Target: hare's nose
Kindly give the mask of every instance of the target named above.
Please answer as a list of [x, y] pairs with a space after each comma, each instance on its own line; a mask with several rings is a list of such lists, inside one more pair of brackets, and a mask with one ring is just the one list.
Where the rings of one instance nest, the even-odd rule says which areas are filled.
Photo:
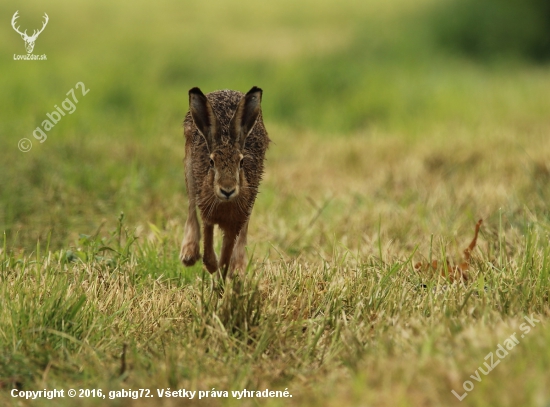
[[233, 189], [229, 191], [223, 190], [225, 189], [220, 188], [220, 192], [227, 198], [229, 199], [231, 196], [232, 195], [234, 194], [235, 190], [236, 189]]

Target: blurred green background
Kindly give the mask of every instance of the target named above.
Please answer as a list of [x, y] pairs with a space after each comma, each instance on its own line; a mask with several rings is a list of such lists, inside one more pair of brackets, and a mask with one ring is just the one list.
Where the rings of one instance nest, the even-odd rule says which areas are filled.
[[[49, 240], [53, 248], [74, 242], [79, 233], [93, 233], [103, 222], [112, 227], [120, 211], [124, 211], [131, 226], [153, 223], [161, 228], [172, 220], [183, 223], [185, 195], [182, 160], [185, 151], [181, 124], [187, 108], [187, 90], [195, 85], [207, 92], [223, 88], [245, 91], [255, 84], [264, 88], [263, 114], [274, 143], [269, 154], [273, 170], [299, 156], [301, 136], [326, 143], [348, 137], [371, 138], [378, 133], [412, 144], [430, 134], [445, 143], [445, 129], [467, 128], [463, 138], [473, 141], [483, 137], [480, 126], [518, 128], [547, 125], [550, 87], [547, 61], [550, 55], [550, 3], [544, 0], [418, 1], [292, 1], [262, 2], [247, 0], [206, 2], [162, 0], [154, 3], [143, 1], [6, 1], [1, 2], [0, 87], [0, 226], [11, 246], [33, 250], [37, 240]], [[31, 133], [78, 82], [83, 82], [90, 93], [80, 98], [74, 113], [61, 119], [42, 144]], [[13, 61], [13, 54], [25, 54], [24, 43], [9, 24], [16, 9], [20, 16], [18, 23], [29, 31], [41, 27], [43, 12], [49, 13], [49, 24], [37, 40], [34, 54], [47, 54], [47, 61]], [[274, 199], [278, 185], [268, 179], [264, 188], [264, 208]], [[24, 136], [34, 142], [31, 152], [19, 152], [16, 144]], [[353, 158], [358, 162], [368, 160], [368, 150]]]

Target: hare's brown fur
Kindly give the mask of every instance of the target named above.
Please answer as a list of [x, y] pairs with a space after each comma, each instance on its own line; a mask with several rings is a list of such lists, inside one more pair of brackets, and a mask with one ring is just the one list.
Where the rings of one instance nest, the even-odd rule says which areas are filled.
[[[180, 256], [181, 261], [188, 266], [194, 264], [200, 257], [200, 230], [195, 208], [198, 206], [203, 223], [204, 235], [204, 252], [203, 261], [210, 274], [220, 270], [224, 279], [228, 269], [231, 273], [238, 268], [243, 272], [246, 267], [246, 247], [248, 223], [263, 174], [265, 153], [270, 141], [262, 120], [261, 109], [261, 89], [254, 87], [246, 94], [230, 90], [217, 91], [204, 95], [197, 87], [190, 90], [190, 108], [184, 120], [184, 132], [186, 140], [185, 168], [186, 182], [189, 200], [189, 211]], [[224, 235], [219, 263], [213, 248], [213, 226], [218, 224]]]

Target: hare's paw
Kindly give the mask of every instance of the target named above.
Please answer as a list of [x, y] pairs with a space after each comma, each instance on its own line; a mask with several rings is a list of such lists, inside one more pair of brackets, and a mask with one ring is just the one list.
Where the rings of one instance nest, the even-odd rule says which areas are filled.
[[243, 256], [234, 257], [232, 258], [231, 263], [229, 269], [230, 270], [229, 275], [230, 277], [237, 276], [244, 277], [246, 273], [247, 267], [247, 261], [246, 256], [242, 255]]
[[183, 244], [180, 253], [180, 261], [186, 266], [191, 266], [195, 264], [201, 257], [199, 244], [195, 242], [189, 242]]
[[213, 252], [212, 255], [205, 255], [203, 258], [203, 263], [208, 271], [208, 272], [212, 274], [216, 272], [218, 269], [218, 261], [215, 254]]
[[245, 244], [240, 241], [238, 241], [236, 245], [232, 254], [229, 268], [230, 272], [229, 276], [237, 275], [242, 277], [246, 274], [248, 263]]

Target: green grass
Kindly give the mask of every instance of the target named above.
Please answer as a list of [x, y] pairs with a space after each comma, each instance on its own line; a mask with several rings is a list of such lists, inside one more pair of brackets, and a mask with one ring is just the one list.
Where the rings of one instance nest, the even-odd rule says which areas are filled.
[[[46, 62], [12, 61], [12, 55], [25, 53], [22, 41], [7, 23], [1, 26], [0, 91], [0, 284], [0, 404], [21, 405], [10, 394], [11, 389], [100, 388], [106, 393], [121, 389], [241, 390], [288, 390], [294, 397], [285, 399], [120, 400], [86, 399], [35, 400], [22, 405], [149, 405], [223, 405], [548, 406], [549, 400], [550, 331], [548, 327], [550, 272], [550, 141], [550, 74], [546, 68], [510, 60], [479, 64], [440, 49], [427, 21], [435, 2], [358, 2], [224, 2], [182, 3], [166, 0], [154, 4], [98, 1], [79, 4], [58, 0], [48, 4], [3, 2], [0, 9], [6, 23], [18, 8], [22, 27], [39, 27], [44, 10], [51, 20], [36, 42], [35, 53], [49, 55]], [[186, 269], [178, 261], [187, 205], [183, 169], [184, 143], [181, 124], [187, 108], [187, 89], [198, 85], [206, 92], [225, 87], [245, 91], [255, 84], [264, 88], [263, 115], [273, 143], [268, 151], [265, 177], [251, 219], [248, 250], [250, 261], [247, 277], [218, 295], [200, 264]], [[414, 263], [448, 259], [459, 263], [479, 217], [484, 220], [466, 284], [452, 284], [438, 273], [417, 273]], [[470, 378], [484, 361], [532, 315], [541, 320], [493, 371], [478, 382]], [[31, 133], [80, 81], [91, 91], [39, 143]], [[461, 393], [464, 380], [473, 381], [475, 387], [460, 404], [450, 391]], [[23, 136], [33, 141], [32, 150], [23, 154], [16, 145]]]

